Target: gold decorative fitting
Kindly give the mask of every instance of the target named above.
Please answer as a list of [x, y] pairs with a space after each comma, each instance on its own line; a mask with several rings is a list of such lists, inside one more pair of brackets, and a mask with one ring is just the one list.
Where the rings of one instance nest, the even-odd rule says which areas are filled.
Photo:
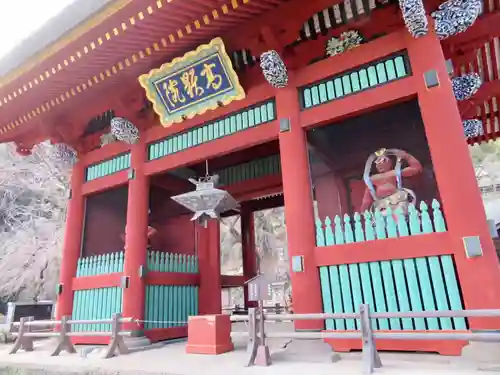
[[[159, 115], [161, 124], [166, 127], [181, 122], [183, 118], [190, 118], [218, 108], [221, 101], [225, 106], [235, 100], [245, 99], [245, 93], [233, 68], [232, 62], [225, 49], [224, 43], [221, 38], [215, 38], [208, 44], [198, 46], [196, 50], [188, 52], [184, 56], [176, 58], [160, 67], [138, 77], [140, 85], [144, 88], [147, 97], [152, 104], [155, 112]], [[200, 86], [183, 83], [186, 88], [185, 98], [177, 87], [178, 81], [173, 77], [182, 73], [182, 77], [195, 75], [195, 66], [205, 66], [199, 76], [206, 76], [208, 81], [206, 89], [211, 88], [214, 81], [220, 82], [212, 87], [215, 91], [209, 94], [206, 98], [202, 97], [204, 89]], [[173, 87], [170, 92], [178, 99], [166, 99], [158, 96], [158, 86]], [[215, 75], [212, 70], [217, 64], [208, 64], [215, 55], [223, 73]], [[217, 91], [225, 78], [228, 86], [221, 91]], [[185, 101], [188, 96], [195, 98], [193, 102], [189, 104]], [[180, 103], [180, 107], [176, 109], [173, 103]], [[169, 98], [168, 92], [165, 97]], [[170, 102], [170, 109], [167, 103]]]

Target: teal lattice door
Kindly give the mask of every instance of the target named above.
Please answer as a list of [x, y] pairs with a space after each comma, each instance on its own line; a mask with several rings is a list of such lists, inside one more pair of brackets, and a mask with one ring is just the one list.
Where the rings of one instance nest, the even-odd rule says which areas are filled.
[[[408, 215], [390, 212], [385, 217], [379, 213], [338, 217], [316, 222], [317, 246], [325, 248], [318, 250], [332, 252], [330, 259], [335, 259], [334, 252], [337, 252], [339, 261], [319, 266], [324, 312], [348, 313], [357, 311], [360, 304], [369, 303], [371, 312], [399, 312], [437, 310], [461, 310], [463, 306], [459, 284], [451, 250], [439, 248], [447, 230], [439, 204], [435, 199], [430, 207], [423, 201], [418, 208], [411, 205]], [[467, 330], [466, 320], [461, 318], [437, 318], [397, 319], [373, 319], [373, 328], [379, 330]], [[359, 329], [358, 321], [353, 320], [328, 320], [325, 327], [330, 330], [350, 330]]]

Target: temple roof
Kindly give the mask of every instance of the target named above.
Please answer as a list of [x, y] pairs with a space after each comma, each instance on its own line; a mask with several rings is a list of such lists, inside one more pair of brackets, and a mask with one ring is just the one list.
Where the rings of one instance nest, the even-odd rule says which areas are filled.
[[74, 2], [65, 7], [59, 14], [51, 18], [41, 27], [20, 43], [6, 55], [0, 59], [0, 76], [4, 77], [23, 64], [27, 62], [28, 59], [45, 50], [64, 35], [83, 23], [96, 13], [101, 11], [109, 3], [114, 0], [74, 0]]
[[[0, 61], [0, 142], [12, 141], [30, 143], [51, 137], [56, 133], [66, 139], [77, 126], [80, 133], [90, 119], [112, 109], [129, 107], [128, 98], [144, 93], [136, 81], [138, 76], [191, 50], [217, 36], [221, 36], [230, 52], [236, 56], [234, 62], [237, 69], [254, 61], [261, 52], [263, 28], [270, 27], [289, 43], [305, 39], [314, 39], [329, 26], [345, 28], [368, 16], [379, 6], [389, 8], [373, 17], [392, 17], [402, 24], [401, 15], [394, 1], [383, 0], [213, 0], [74, 0], [76, 1]], [[460, 103], [461, 114], [467, 118], [481, 118], [485, 124], [486, 135], [469, 142], [483, 141], [500, 135], [498, 111], [499, 79], [499, 28], [494, 26], [500, 21], [499, 5], [497, 1], [485, 2], [485, 14], [466, 32], [443, 42], [445, 54], [453, 59], [455, 74], [478, 71], [486, 82], [472, 102]], [[442, 0], [425, 0], [428, 11], [432, 11]]]

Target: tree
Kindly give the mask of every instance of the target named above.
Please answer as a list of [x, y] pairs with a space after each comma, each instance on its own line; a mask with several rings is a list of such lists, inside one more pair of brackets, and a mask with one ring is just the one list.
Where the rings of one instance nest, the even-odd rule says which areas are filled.
[[[284, 211], [283, 207], [280, 207], [266, 210], [258, 211], [253, 214], [254, 221], [255, 241], [259, 271], [265, 274], [269, 279], [287, 282], [290, 279], [287, 253], [286, 232], [286, 228], [284, 220]], [[222, 274], [227, 275], [243, 275], [241, 220], [239, 215], [221, 218], [220, 224], [221, 262]], [[243, 305], [243, 294], [242, 289], [232, 289], [230, 292], [230, 299], [234, 304]]]
[[500, 182], [500, 142], [494, 141], [470, 147], [470, 153], [475, 168], [477, 181], [482, 185], [495, 184]]
[[17, 300], [21, 294], [23, 299], [54, 299], [60, 264], [60, 260], [69, 187], [69, 180], [71, 165], [52, 157], [53, 147], [46, 142], [36, 146], [30, 156], [21, 156], [16, 153], [13, 145], [9, 144], [0, 145], [0, 296], [5, 300]]

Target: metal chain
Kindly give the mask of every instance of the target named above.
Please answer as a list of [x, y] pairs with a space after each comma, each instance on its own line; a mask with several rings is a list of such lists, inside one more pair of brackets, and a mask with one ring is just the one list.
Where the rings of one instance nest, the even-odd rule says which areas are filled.
[[147, 320], [143, 320], [135, 319], [134, 322], [138, 324], [141, 323], [151, 323], [158, 324], [162, 323], [171, 324], [188, 324], [188, 322], [186, 321], [165, 321]]

